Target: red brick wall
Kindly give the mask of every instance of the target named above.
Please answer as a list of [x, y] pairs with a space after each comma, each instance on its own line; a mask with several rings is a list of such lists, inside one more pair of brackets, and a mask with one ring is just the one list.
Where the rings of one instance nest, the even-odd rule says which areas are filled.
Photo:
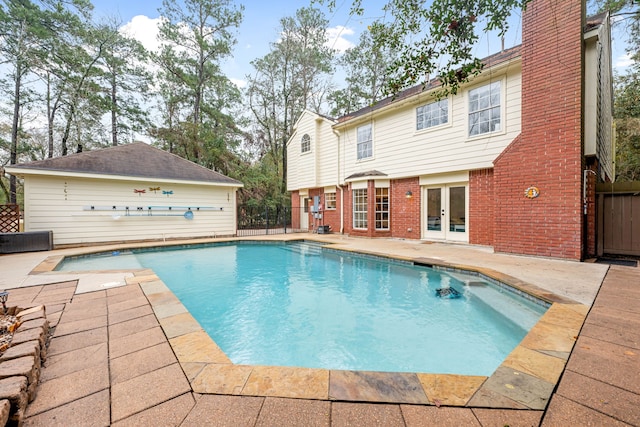
[[[521, 135], [495, 160], [494, 177], [495, 200], [494, 247], [496, 251], [576, 259], [580, 259], [582, 254], [582, 207], [581, 203], [582, 161], [581, 109], [582, 77], [582, 1], [535, 0], [529, 3], [523, 15], [522, 126]], [[525, 189], [535, 185], [540, 191], [539, 198], [529, 199], [524, 196]]]
[[[322, 225], [330, 225], [330, 232], [340, 232], [340, 219], [341, 197], [341, 193], [339, 188], [336, 188], [336, 209], [327, 210], [325, 197], [324, 188], [317, 188], [313, 189], [310, 189], [307, 197], [310, 199], [309, 214], [308, 212], [310, 230], [315, 230], [315, 227]], [[292, 213], [292, 222], [294, 228], [299, 228], [300, 202], [299, 191], [295, 191], [291, 193]], [[314, 196], [320, 196], [320, 201], [323, 209], [322, 214], [323, 218], [314, 220], [313, 214], [311, 211]]]
[[[392, 180], [389, 188], [390, 206], [390, 230], [375, 230], [375, 180], [368, 181], [368, 230], [353, 229], [352, 206], [352, 191], [351, 184], [345, 191], [344, 222], [345, 228], [344, 232], [352, 236], [369, 237], [393, 237], [415, 239], [420, 239], [420, 190], [418, 177], [398, 180]], [[412, 190], [412, 198], [407, 199], [405, 193]]]
[[340, 212], [341, 202], [340, 198], [341, 194], [339, 189], [336, 189], [336, 209], [328, 210], [326, 208], [326, 203], [324, 193], [322, 197], [323, 208], [325, 209], [323, 212], [324, 225], [330, 225], [330, 232], [340, 232]]
[[362, 229], [353, 229], [353, 222], [352, 212], [353, 202], [353, 195], [351, 185], [349, 185], [349, 191], [347, 192], [348, 198], [345, 205], [349, 207], [347, 217], [346, 214], [347, 208], [345, 211], [345, 223], [348, 223], [348, 232], [350, 236], [367, 237], [374, 237], [375, 217], [374, 213], [375, 207], [375, 183], [371, 179], [367, 184], [368, 197], [367, 202], [368, 206], [367, 211], [367, 224], [368, 226], [366, 230]]
[[483, 169], [481, 170], [470, 171], [469, 178], [469, 243], [481, 245], [493, 245], [494, 241], [494, 208], [495, 200], [493, 180], [493, 169]]
[[291, 205], [292, 207], [291, 212], [292, 212], [291, 216], [292, 228], [295, 229], [300, 229], [300, 197], [298, 191], [293, 191], [291, 194]]
[[350, 183], [344, 189], [344, 234], [351, 234], [353, 230], [352, 225], [353, 225], [352, 212], [352, 187]]
[[[417, 177], [405, 179], [392, 180], [390, 190], [390, 201], [391, 233], [393, 237], [412, 239], [420, 239], [421, 235], [420, 226], [420, 192], [419, 179]], [[412, 191], [412, 197], [407, 199], [406, 195], [407, 191]]]

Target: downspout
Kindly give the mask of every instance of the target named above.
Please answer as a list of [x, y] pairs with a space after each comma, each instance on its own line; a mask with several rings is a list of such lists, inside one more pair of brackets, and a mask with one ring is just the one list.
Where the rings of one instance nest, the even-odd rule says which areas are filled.
[[338, 185], [337, 188], [339, 188], [341, 192], [341, 201], [340, 220], [340, 234], [344, 234], [344, 212], [343, 208], [344, 202], [344, 191], [341, 185]]
[[337, 159], [337, 188], [339, 188], [341, 193], [340, 202], [340, 234], [344, 234], [344, 191], [341, 183], [340, 182], [340, 159], [341, 161], [340, 152], [340, 132], [332, 128], [332, 132], [336, 135], [337, 139], [337, 146], [338, 144], [337, 151], [338, 154]]

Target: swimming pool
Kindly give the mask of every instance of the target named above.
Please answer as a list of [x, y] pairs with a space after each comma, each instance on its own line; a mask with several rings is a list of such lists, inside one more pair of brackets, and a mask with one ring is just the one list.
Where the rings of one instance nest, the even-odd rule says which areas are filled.
[[[255, 244], [241, 243], [210, 246], [193, 249], [121, 252], [100, 257], [75, 258], [62, 263], [60, 270], [131, 268], [151, 268], [176, 295], [233, 362], [239, 364], [293, 366], [382, 371], [453, 373], [471, 375], [490, 375], [545, 311], [545, 306], [531, 302], [476, 276], [435, 270], [403, 262], [326, 249], [310, 244]], [[441, 298], [436, 296], [436, 289], [452, 287], [462, 293], [460, 298]]]

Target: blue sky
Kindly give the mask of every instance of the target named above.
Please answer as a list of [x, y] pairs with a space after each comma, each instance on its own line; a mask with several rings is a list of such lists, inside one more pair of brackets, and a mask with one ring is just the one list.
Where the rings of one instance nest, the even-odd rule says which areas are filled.
[[[271, 0], [250, 0], [242, 2], [245, 8], [243, 21], [237, 33], [238, 42], [235, 47], [232, 56], [223, 66], [223, 70], [231, 80], [242, 86], [245, 77], [253, 71], [250, 61], [263, 56], [269, 51], [269, 44], [278, 39], [277, 29], [281, 18], [287, 16], [293, 16], [296, 10], [309, 4], [303, 1]], [[96, 19], [103, 17], [115, 17], [141, 40], [148, 46], [153, 44], [154, 30], [159, 14], [158, 9], [162, 7], [162, 0], [92, 0]], [[337, 0], [342, 6], [333, 12], [325, 11], [329, 22], [333, 46], [341, 50], [349, 47], [350, 43], [357, 43], [361, 31], [365, 30], [367, 25], [382, 14], [382, 6], [385, 0], [367, 0], [363, 2], [366, 11], [364, 17], [351, 17], [348, 12], [352, 0]], [[499, 42], [495, 36], [484, 34], [476, 47], [476, 55], [481, 58], [499, 51]], [[624, 67], [624, 46], [621, 42], [622, 36], [613, 32], [613, 65], [621, 71]], [[506, 48], [521, 43], [519, 27], [521, 23], [519, 13], [511, 18], [511, 29], [505, 40]]]
[[[237, 32], [237, 42], [232, 56], [223, 67], [228, 77], [235, 81], [243, 80], [245, 76], [253, 71], [249, 61], [264, 56], [269, 50], [269, 44], [277, 40], [278, 36], [277, 30], [281, 18], [287, 16], [293, 16], [296, 10], [309, 4], [308, 2], [279, 0], [249, 0], [241, 3], [245, 6], [242, 23]], [[96, 19], [103, 17], [116, 17], [124, 24], [128, 24], [133, 28], [140, 29], [141, 37], [149, 37], [151, 32], [150, 27], [159, 16], [158, 9], [162, 7], [162, 0], [92, 0]], [[340, 36], [335, 42], [336, 49], [349, 47], [349, 43], [356, 43], [360, 33], [375, 17], [380, 15], [381, 7], [384, 2], [380, 0], [367, 1], [368, 17], [349, 17], [350, 0], [345, 0], [342, 7], [331, 13], [325, 8], [327, 18], [330, 19], [331, 34]], [[150, 19], [145, 19], [140, 16], [145, 16]], [[138, 17], [132, 22], [133, 17]]]

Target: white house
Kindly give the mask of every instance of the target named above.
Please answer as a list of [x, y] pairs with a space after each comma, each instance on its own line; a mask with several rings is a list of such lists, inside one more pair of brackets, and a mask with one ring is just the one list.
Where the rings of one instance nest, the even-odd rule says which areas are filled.
[[453, 95], [439, 100], [435, 95], [439, 82], [433, 81], [426, 89], [416, 86], [372, 106], [333, 120], [306, 110], [299, 118], [287, 146], [287, 183], [294, 209], [294, 227], [325, 231], [325, 227], [355, 236], [404, 238], [458, 242], [492, 246], [496, 251], [577, 259], [595, 252], [595, 181], [613, 180], [612, 101], [609, 16], [605, 14], [586, 19], [581, 2], [557, 2], [550, 0], [533, 0], [523, 14], [523, 44], [485, 58], [483, 72]]
[[142, 142], [85, 152], [4, 168], [9, 173], [24, 179], [24, 231], [53, 231], [54, 246], [90, 244], [101, 242], [115, 242], [236, 235], [236, 193], [243, 183]]

